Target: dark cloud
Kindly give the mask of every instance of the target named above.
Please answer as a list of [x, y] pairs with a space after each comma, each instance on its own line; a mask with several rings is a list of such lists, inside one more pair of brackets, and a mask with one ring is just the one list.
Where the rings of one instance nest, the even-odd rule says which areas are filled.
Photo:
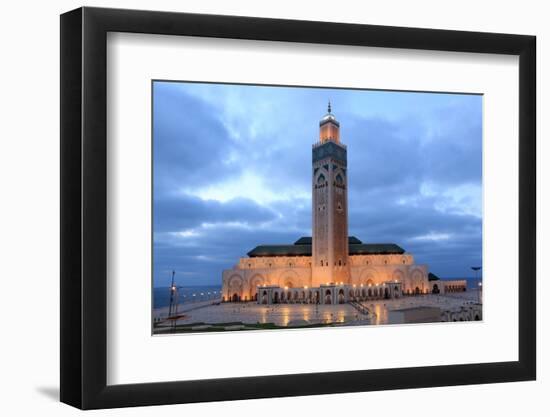
[[232, 141], [231, 136], [221, 121], [217, 118], [215, 109], [206, 103], [191, 96], [180, 92], [172, 84], [162, 83], [156, 83], [154, 89], [153, 132], [153, 150], [155, 193], [171, 192], [175, 188], [190, 186], [200, 186], [220, 178], [227, 178], [236, 169], [228, 158], [232, 152], [238, 151], [238, 146]]
[[[181, 285], [218, 284], [222, 270], [231, 266], [258, 244], [292, 243], [301, 235], [311, 235], [311, 144], [316, 141], [319, 118], [323, 115], [317, 105], [325, 100], [327, 90], [285, 89], [264, 90], [252, 87], [232, 87], [233, 93], [238, 90], [238, 99], [221, 100], [225, 89], [216, 87], [220, 100], [208, 99], [200, 95], [200, 86], [185, 88], [185, 84], [155, 84], [154, 123], [154, 270], [156, 285], [165, 285], [173, 268], [184, 281]], [[337, 116], [342, 124], [342, 137], [348, 148], [350, 234], [366, 242], [394, 242], [414, 254], [417, 262], [428, 264], [431, 271], [443, 277], [471, 276], [470, 266], [481, 264], [481, 220], [475, 212], [481, 201], [481, 99], [463, 96], [419, 95], [413, 100], [404, 93], [379, 93], [375, 95], [384, 109], [379, 112], [356, 112], [362, 105], [354, 102], [347, 108], [343, 105]], [[226, 186], [232, 190], [223, 200], [198, 198], [199, 191], [214, 185], [223, 193]], [[251, 173], [270, 194], [270, 199], [260, 198], [243, 178], [244, 173]], [[359, 93], [340, 90], [334, 96], [342, 103], [346, 97], [358, 97]], [[277, 100], [284, 100], [284, 111], [276, 111]], [[401, 103], [417, 100], [417, 106], [408, 108]], [[239, 109], [238, 116], [228, 117], [226, 113]]]
[[154, 217], [154, 229], [156, 233], [171, 232], [178, 232], [199, 227], [204, 223], [240, 223], [251, 226], [258, 226], [262, 223], [277, 219], [277, 213], [269, 208], [261, 206], [250, 200], [242, 198], [234, 199], [224, 203], [211, 200], [203, 200], [197, 197], [185, 195], [177, 196], [162, 196], [155, 200], [153, 211]]

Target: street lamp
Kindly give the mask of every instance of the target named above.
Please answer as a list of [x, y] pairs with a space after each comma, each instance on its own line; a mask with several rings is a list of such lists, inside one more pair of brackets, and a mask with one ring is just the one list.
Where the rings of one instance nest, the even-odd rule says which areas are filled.
[[475, 275], [475, 278], [477, 281], [478, 277], [478, 273], [481, 269], [481, 266], [474, 266], [470, 268], [474, 271]]
[[177, 290], [174, 284], [175, 271], [173, 269], [172, 273], [172, 277], [170, 289], [170, 294], [169, 309], [168, 316], [171, 317], [172, 315], [175, 293], [176, 295], [176, 290]]
[[[475, 279], [478, 284], [478, 288], [480, 292], [481, 290], [481, 282], [479, 281], [478, 274], [482, 267], [480, 266], [473, 266], [470, 268], [474, 271], [475, 275]], [[481, 294], [479, 294], [480, 301], [481, 303]]]
[[482, 282], [478, 282], [478, 293], [479, 303], [482, 304]]

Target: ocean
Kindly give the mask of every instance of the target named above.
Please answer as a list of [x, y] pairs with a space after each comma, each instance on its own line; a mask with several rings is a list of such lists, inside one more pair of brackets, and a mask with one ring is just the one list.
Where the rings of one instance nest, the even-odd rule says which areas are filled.
[[[212, 300], [220, 298], [221, 290], [221, 285], [210, 285], [208, 286], [196, 286], [178, 287], [179, 300], [179, 304], [184, 304], [202, 301]], [[155, 309], [169, 306], [170, 300], [170, 287], [155, 287], [153, 290], [153, 304]]]

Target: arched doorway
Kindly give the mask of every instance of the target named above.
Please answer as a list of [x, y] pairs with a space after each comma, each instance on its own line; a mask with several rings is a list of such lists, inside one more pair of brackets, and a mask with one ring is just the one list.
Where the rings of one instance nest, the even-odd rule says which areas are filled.
[[416, 287], [414, 292], [415, 292], [416, 295], [420, 294], [420, 288], [418, 287]]
[[279, 303], [279, 293], [277, 292], [275, 292], [273, 298], [273, 303], [275, 304]]
[[240, 298], [237, 293], [234, 293], [231, 299], [232, 302], [236, 302], [240, 301]]
[[434, 284], [432, 288], [432, 293], [435, 294], [439, 294], [440, 292], [440, 290], [437, 284]]
[[342, 289], [340, 289], [338, 295], [338, 303], [340, 304], [344, 304], [345, 302], [345, 297], [344, 290]]
[[389, 299], [390, 298], [389, 289], [390, 288], [385, 287], [384, 290], [384, 297], [385, 299]]
[[331, 293], [331, 291], [330, 290], [326, 290], [325, 297], [325, 304], [332, 304]]
[[268, 298], [267, 291], [264, 290], [262, 294], [262, 304], [267, 304], [268, 302]]

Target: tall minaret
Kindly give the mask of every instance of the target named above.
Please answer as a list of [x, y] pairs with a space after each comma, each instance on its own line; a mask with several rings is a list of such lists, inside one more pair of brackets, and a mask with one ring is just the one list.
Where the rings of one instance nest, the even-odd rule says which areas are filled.
[[328, 112], [320, 121], [320, 141], [313, 145], [312, 156], [313, 167], [312, 196], [313, 223], [312, 228], [312, 286], [328, 283], [350, 283], [350, 271], [348, 259], [348, 211], [347, 188], [347, 149], [340, 141], [339, 123], [331, 112], [331, 106], [329, 101]]

